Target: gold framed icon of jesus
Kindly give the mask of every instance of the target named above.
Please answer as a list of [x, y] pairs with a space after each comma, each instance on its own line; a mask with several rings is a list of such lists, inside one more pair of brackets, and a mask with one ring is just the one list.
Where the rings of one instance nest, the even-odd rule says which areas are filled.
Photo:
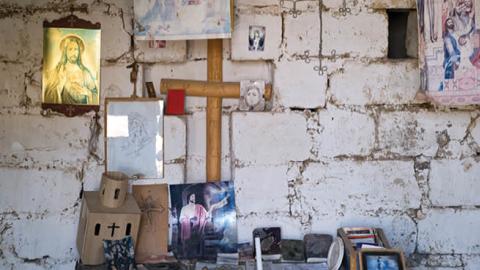
[[[69, 116], [77, 115], [90, 110], [98, 111], [100, 100], [100, 55], [101, 31], [98, 24], [98, 29], [93, 29], [96, 25], [89, 28], [65, 27], [48, 26], [44, 28], [42, 94], [42, 107], [51, 109], [62, 112]], [[79, 22], [84, 20], [77, 19]]]

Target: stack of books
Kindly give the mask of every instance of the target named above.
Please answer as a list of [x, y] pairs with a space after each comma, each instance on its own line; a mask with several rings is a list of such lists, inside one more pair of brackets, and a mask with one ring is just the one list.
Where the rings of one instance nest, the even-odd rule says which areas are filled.
[[354, 228], [343, 228], [348, 238], [352, 244], [354, 249], [369, 248], [378, 248], [383, 247], [383, 243], [377, 239], [379, 239], [376, 233], [374, 228], [362, 227]]

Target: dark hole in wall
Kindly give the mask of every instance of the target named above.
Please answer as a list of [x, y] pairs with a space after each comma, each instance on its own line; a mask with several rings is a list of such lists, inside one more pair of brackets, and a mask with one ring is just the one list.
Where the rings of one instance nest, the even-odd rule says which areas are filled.
[[406, 42], [407, 38], [407, 30], [412, 30], [407, 27], [408, 23], [408, 19], [410, 14], [410, 9], [387, 9], [388, 19], [388, 58], [397, 59], [408, 58]]
[[95, 226], [94, 234], [97, 236], [98, 236], [100, 231], [101, 225], [97, 223]]
[[114, 196], [115, 201], [117, 198], [118, 200], [120, 189], [115, 189]]
[[126, 230], [125, 235], [127, 236], [131, 234], [131, 225], [132, 227], [131, 223], [128, 223], [126, 227]]

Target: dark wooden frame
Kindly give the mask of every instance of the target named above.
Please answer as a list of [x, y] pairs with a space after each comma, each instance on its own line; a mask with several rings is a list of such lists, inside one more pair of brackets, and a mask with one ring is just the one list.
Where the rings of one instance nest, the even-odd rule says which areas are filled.
[[153, 82], [145, 82], [145, 86], [147, 91], [147, 94], [148, 98], [157, 98], [156, 92], [155, 89]]
[[[101, 29], [101, 24], [97, 22], [98, 23], [93, 23], [89, 21], [81, 19], [76, 16], [72, 14], [70, 15], [50, 22], [46, 20], [42, 23], [44, 28], [67, 28], [90, 29]], [[90, 111], [98, 112], [100, 109], [100, 105], [88, 105], [66, 104], [42, 103], [42, 109], [55, 111], [63, 114], [68, 117], [72, 117], [82, 115]], [[99, 99], [101, 92], [99, 84]], [[43, 91], [42, 93], [42, 101], [43, 99]]]
[[[339, 228], [337, 231], [338, 236], [343, 240], [345, 248], [345, 255], [344, 262], [346, 270], [357, 270], [359, 265], [358, 258], [359, 251], [354, 248], [352, 241], [348, 237], [347, 233], [343, 228]], [[378, 228], [373, 228], [375, 234], [375, 238], [376, 242], [382, 244], [383, 248], [390, 249], [389, 243], [382, 229]]]
[[359, 269], [362, 270], [369, 270], [367, 266], [366, 256], [372, 255], [375, 256], [396, 256], [398, 260], [399, 269], [402, 270], [407, 270], [405, 262], [405, 259], [401, 250], [393, 249], [363, 249], [359, 251]]

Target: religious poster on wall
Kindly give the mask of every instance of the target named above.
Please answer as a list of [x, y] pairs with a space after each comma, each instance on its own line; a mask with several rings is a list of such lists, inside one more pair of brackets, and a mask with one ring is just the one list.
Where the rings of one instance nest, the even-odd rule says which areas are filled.
[[42, 89], [42, 100], [43, 108], [51, 108], [67, 114], [73, 116], [74, 110], [83, 111], [87, 111], [91, 109], [98, 111], [100, 95], [100, 51], [101, 35], [100, 24], [93, 24], [72, 15], [50, 23], [44, 22], [43, 60]]
[[217, 182], [215, 183], [187, 184], [175, 185], [170, 185], [171, 211], [171, 216], [174, 220], [172, 231], [172, 247], [177, 258], [188, 259], [216, 259], [219, 253], [237, 253], [237, 232], [236, 223], [235, 194], [233, 182]]
[[230, 0], [134, 0], [135, 27], [134, 33], [137, 40], [181, 40], [204, 39], [227, 38], [231, 38], [231, 21]]
[[419, 59], [421, 72], [422, 86], [421, 97], [439, 104], [450, 105], [480, 104], [480, 29], [478, 25], [479, 18], [475, 11], [480, 1], [468, 0], [417, 0], [419, 31]]
[[146, 98], [142, 99], [120, 98], [110, 98], [106, 100], [106, 127], [105, 138], [106, 146], [105, 155], [106, 171], [120, 171], [126, 174], [132, 179], [157, 179], [163, 177], [163, 100]]
[[264, 51], [265, 36], [266, 28], [263, 26], [259, 26], [255, 25], [257, 26], [249, 26], [249, 28], [248, 47], [249, 51]]

